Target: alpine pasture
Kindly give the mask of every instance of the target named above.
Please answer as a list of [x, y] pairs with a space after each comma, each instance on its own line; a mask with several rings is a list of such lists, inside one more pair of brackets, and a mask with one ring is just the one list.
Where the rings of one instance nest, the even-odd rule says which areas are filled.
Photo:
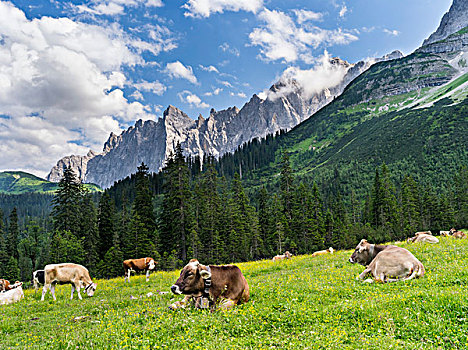
[[369, 284], [355, 280], [364, 267], [348, 263], [352, 251], [341, 251], [317, 257], [307, 255], [277, 262], [267, 260], [237, 264], [249, 282], [251, 294], [250, 301], [231, 310], [213, 312], [191, 309], [171, 311], [167, 307], [172, 300], [178, 300], [183, 297], [158, 292], [169, 292], [171, 286], [178, 276], [178, 271], [152, 273], [147, 284], [144, 275], [133, 277], [130, 284], [124, 282], [124, 277], [108, 280], [94, 280], [98, 285], [95, 297], [70, 300], [70, 285], [57, 286], [57, 301], [53, 302], [49, 292], [44, 302], [40, 301], [40, 293], [25, 289], [25, 299], [15, 304], [0, 307], [1, 349], [258, 349], [282, 348], [295, 349], [468, 349], [468, 240], [457, 240], [450, 237], [441, 237], [440, 244], [399, 244], [411, 251], [425, 266], [426, 274], [422, 279], [386, 284], [377, 283]]

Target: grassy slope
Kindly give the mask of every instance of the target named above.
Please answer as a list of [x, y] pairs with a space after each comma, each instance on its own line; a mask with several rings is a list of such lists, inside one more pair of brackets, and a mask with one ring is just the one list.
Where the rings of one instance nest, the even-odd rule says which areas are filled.
[[[58, 286], [58, 300], [54, 303], [48, 294], [45, 302], [40, 302], [40, 295], [26, 290], [26, 299], [14, 305], [1, 306], [0, 333], [3, 348], [43, 348], [64, 349], [68, 348], [143, 349], [171, 348], [186, 349], [259, 349], [263, 348], [354, 349], [435, 349], [468, 347], [468, 334], [466, 289], [468, 282], [468, 241], [442, 238], [440, 244], [401, 244], [415, 254], [425, 265], [427, 272], [423, 279], [390, 284], [364, 284], [354, 280], [364, 267], [347, 263], [351, 251], [340, 251], [333, 255], [314, 258], [307, 256], [296, 257], [289, 261], [277, 263], [263, 261], [239, 264], [251, 287], [251, 301], [231, 311], [210, 313], [198, 310], [170, 311], [166, 308], [173, 296], [168, 294], [145, 297], [148, 292], [167, 291], [176, 278], [178, 272], [159, 272], [151, 276], [149, 283], [145, 283], [143, 276], [133, 278], [131, 285], [124, 285], [123, 278], [98, 282], [96, 297], [69, 301], [70, 286]], [[91, 316], [81, 322], [72, 322], [75, 316]]]
[[[53, 183], [28, 173], [17, 171], [11, 172], [0, 172], [0, 193], [15, 194], [27, 193], [31, 192], [48, 193], [55, 192], [58, 188], [58, 183]], [[102, 190], [99, 187], [93, 184], [85, 184], [86, 188], [93, 192]]]

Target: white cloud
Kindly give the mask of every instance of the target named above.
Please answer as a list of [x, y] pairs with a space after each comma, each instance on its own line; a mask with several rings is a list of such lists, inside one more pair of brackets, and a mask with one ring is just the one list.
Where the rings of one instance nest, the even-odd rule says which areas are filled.
[[218, 88], [214, 89], [214, 90], [210, 92], [204, 93], [205, 96], [210, 96], [217, 95], [215, 96], [220, 95], [218, 94], [224, 90], [221, 88]]
[[141, 82], [130, 85], [140, 91], [147, 91], [159, 96], [163, 94], [166, 90], [166, 86], [165, 86], [161, 83], [158, 81], [151, 82], [145, 81], [141, 81]]
[[133, 92], [130, 96], [134, 98], [136, 100], [143, 101], [144, 99], [144, 97], [140, 91], [137, 90]]
[[268, 61], [272, 61], [281, 60], [287, 62], [294, 62], [300, 59], [306, 62], [310, 61], [311, 54], [310, 49], [315, 48], [322, 44], [332, 45], [337, 44], [347, 44], [358, 39], [355, 35], [345, 32], [340, 29], [334, 30], [328, 30], [322, 29], [316, 26], [304, 26], [298, 27], [291, 17], [280, 11], [264, 9], [259, 15], [259, 18], [266, 23], [262, 26], [254, 29], [249, 36], [252, 45], [261, 46], [261, 58]]
[[154, 119], [150, 108], [138, 102], [129, 102], [124, 96], [122, 88], [128, 84], [124, 71], [124, 67], [132, 67], [145, 63], [140, 54], [146, 48], [134, 46], [135, 40], [127, 34], [117, 25], [100, 26], [73, 21], [67, 18], [43, 17], [29, 20], [23, 12], [10, 3], [0, 1], [0, 111], [0, 115], [8, 115], [8, 119], [0, 118], [0, 170], [11, 168], [35, 169], [36, 173], [45, 173], [60, 157], [73, 153], [85, 153], [89, 147], [100, 149], [110, 131], [119, 132], [121, 123], [125, 124], [138, 118]]
[[209, 16], [214, 13], [222, 13], [225, 11], [235, 11], [233, 12], [244, 11], [251, 12], [255, 13], [262, 8], [263, 4], [263, 0], [190, 0], [181, 7], [185, 8], [188, 11], [183, 14], [187, 17], [204, 18], [210, 17]]
[[225, 86], [228, 87], [232, 87], [232, 84], [227, 81], [221, 81], [220, 83]]
[[242, 92], [238, 93], [230, 92], [230, 96], [237, 96], [242, 98], [246, 98], [247, 97], [245, 93]]
[[397, 30], [391, 30], [384, 28], [383, 31], [384, 32], [389, 35], [393, 36], [397, 36], [401, 33]]
[[197, 79], [193, 73], [192, 67], [183, 65], [180, 61], [175, 61], [177, 62], [168, 63], [166, 66], [165, 72], [170, 76], [173, 78], [181, 78], [185, 79], [194, 84], [197, 84]]
[[187, 90], [184, 91], [178, 94], [180, 100], [193, 106], [200, 108], [208, 108], [209, 106], [208, 104], [204, 102], [196, 95]]
[[343, 5], [340, 10], [339, 15], [342, 19], [348, 11], [347, 6], [345, 5]]
[[330, 55], [326, 51], [323, 55], [317, 59], [315, 64], [311, 69], [305, 70], [295, 67], [290, 67], [285, 70], [279, 80], [283, 85], [279, 91], [275, 91], [267, 90], [258, 95], [262, 98], [274, 100], [275, 99], [297, 90], [299, 86], [305, 98], [310, 98], [326, 89], [329, 89], [334, 87], [341, 83], [349, 68], [345, 66], [337, 64], [332, 64]]
[[84, 5], [77, 5], [76, 7], [79, 12], [83, 12], [90, 13], [96, 15], [108, 15], [106, 16], [123, 15], [125, 12], [125, 7], [136, 7], [140, 6], [153, 7], [160, 7], [164, 6], [161, 0], [92, 0], [90, 6]]
[[297, 21], [300, 25], [301, 24], [308, 21], [318, 21], [322, 20], [324, 14], [320, 13], [306, 10], [300, 9], [302, 10], [294, 9], [293, 11], [297, 17]]
[[227, 52], [237, 57], [241, 56], [240, 55], [240, 53], [238, 49], [236, 48], [231, 48], [229, 44], [225, 42], [219, 46], [219, 50], [220, 48], [223, 52]]
[[200, 68], [205, 71], [219, 73], [218, 69], [212, 65], [208, 66], [199, 65]]

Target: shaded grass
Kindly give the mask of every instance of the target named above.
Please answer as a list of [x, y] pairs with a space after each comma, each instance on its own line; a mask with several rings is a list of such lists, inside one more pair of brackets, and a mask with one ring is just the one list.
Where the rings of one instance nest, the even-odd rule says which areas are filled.
[[[99, 281], [95, 297], [69, 301], [70, 286], [59, 286], [57, 292], [57, 301], [53, 302], [49, 293], [45, 302], [40, 302], [40, 295], [26, 290], [26, 298], [19, 303], [1, 307], [0, 332], [3, 348], [39, 348], [150, 349], [167, 348], [190, 349], [260, 349], [264, 348], [337, 349], [459, 349], [467, 347], [468, 334], [466, 288], [468, 273], [468, 241], [442, 238], [440, 245], [401, 244], [414, 253], [425, 265], [427, 272], [423, 279], [390, 284], [364, 284], [354, 279], [364, 267], [348, 264], [351, 251], [341, 251], [332, 255], [315, 257], [301, 256], [283, 262], [261, 261], [238, 264], [248, 280], [251, 291], [251, 301], [231, 311], [210, 313], [197, 310], [168, 311], [167, 306], [172, 301], [172, 294], [158, 295], [157, 291], [168, 291], [179, 272], [158, 272], [151, 275], [149, 284], [143, 276], [134, 277], [130, 285], [123, 283], [123, 278]], [[76, 316], [90, 316], [79, 323], [73, 321]], [[153, 297], [145, 297], [148, 292], [156, 293]]]

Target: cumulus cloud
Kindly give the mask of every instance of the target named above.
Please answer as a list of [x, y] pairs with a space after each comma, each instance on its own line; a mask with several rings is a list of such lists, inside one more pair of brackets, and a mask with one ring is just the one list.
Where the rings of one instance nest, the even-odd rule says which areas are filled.
[[216, 13], [222, 13], [225, 11], [235, 11], [233, 12], [244, 11], [251, 12], [255, 13], [262, 8], [263, 4], [263, 0], [190, 0], [181, 7], [185, 8], [187, 11], [183, 14], [187, 17], [204, 18], [210, 17], [211, 14]]
[[194, 94], [189, 91], [186, 90], [178, 94], [180, 100], [193, 106], [200, 108], [207, 108], [210, 106], [206, 103], [202, 101], [198, 96]]
[[262, 26], [254, 29], [249, 36], [252, 45], [261, 47], [260, 53], [260, 58], [269, 61], [281, 60], [287, 62], [294, 62], [298, 60], [309, 62], [311, 55], [310, 48], [316, 48], [322, 44], [332, 45], [337, 44], [347, 44], [358, 39], [356, 35], [340, 30], [327, 30], [314, 26], [307, 25], [298, 27], [291, 17], [280, 11], [264, 9], [259, 15], [259, 19], [266, 23]]
[[302, 10], [294, 9], [293, 11], [297, 18], [297, 23], [301, 24], [308, 21], [318, 21], [322, 20], [324, 14], [320, 13], [306, 10], [300, 9]]
[[197, 79], [195, 75], [193, 73], [192, 67], [190, 66], [186, 66], [179, 61], [178, 61], [166, 64], [166, 68], [165, 71], [170, 77], [175, 78], [180, 78], [185, 79], [194, 84], [197, 84]]
[[243, 98], [246, 98], [247, 97], [245, 93], [242, 92], [238, 93], [230, 92], [230, 96], [234, 96], [233, 97], [235, 96]]
[[154, 119], [150, 108], [138, 102], [128, 102], [122, 90], [128, 83], [123, 69], [145, 63], [140, 54], [146, 49], [133, 46], [135, 40], [116, 25], [100, 26], [73, 21], [69, 19], [47, 17], [28, 19], [23, 12], [11, 3], [0, 1], [0, 114], [9, 117], [0, 119], [0, 142], [2, 149], [0, 160], [1, 170], [17, 167], [22, 163], [24, 168], [35, 169], [38, 173], [47, 171], [61, 157], [70, 153], [84, 153], [88, 147], [100, 148], [110, 131], [120, 132], [120, 123], [127, 123], [139, 118]]
[[205, 71], [219, 73], [218, 69], [212, 65], [208, 66], [199, 65], [200, 68]]
[[79, 12], [83, 12], [90, 13], [96, 15], [106, 15], [108, 16], [121, 15], [125, 13], [125, 7], [136, 7], [140, 6], [153, 7], [161, 7], [165, 4], [160, 0], [92, 0], [90, 6], [84, 5], [77, 5], [76, 7]]
[[224, 90], [221, 88], [217, 88], [213, 90], [214, 91], [204, 93], [205, 96], [207, 96], [220, 95], [218, 94]]
[[329, 89], [334, 87], [341, 83], [349, 68], [346, 66], [332, 63], [330, 55], [325, 51], [323, 55], [318, 58], [312, 68], [303, 70], [297, 67], [289, 67], [283, 72], [279, 80], [282, 84], [281, 88], [275, 91], [267, 90], [258, 95], [263, 99], [268, 99], [273, 100], [288, 94], [289, 93], [300, 90], [305, 98], [310, 98], [326, 89]]
[[156, 95], [162, 95], [166, 90], [166, 86], [165, 86], [161, 83], [158, 81], [151, 82], [145, 81], [140, 81], [142, 82], [132, 84], [132, 87], [136, 88], [139, 91], [145, 91], [150, 92]]
[[384, 32], [389, 35], [393, 36], [397, 36], [401, 33], [397, 30], [391, 30], [384, 28], [383, 31]]

